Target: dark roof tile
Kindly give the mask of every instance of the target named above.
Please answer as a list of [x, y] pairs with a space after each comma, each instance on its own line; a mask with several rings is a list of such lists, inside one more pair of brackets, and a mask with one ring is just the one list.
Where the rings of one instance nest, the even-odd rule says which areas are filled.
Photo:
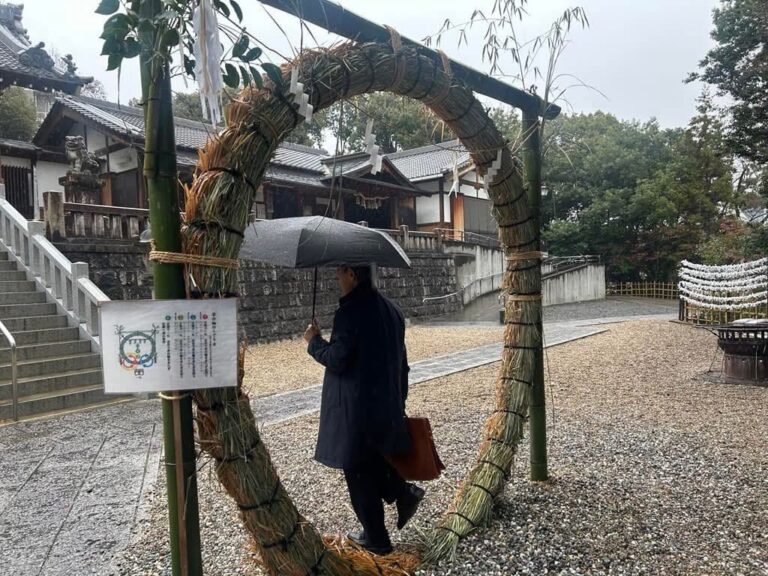
[[398, 152], [385, 155], [409, 180], [415, 181], [436, 178], [452, 171], [455, 163], [460, 169], [469, 165], [472, 161], [466, 148], [457, 140], [452, 140], [446, 142]]

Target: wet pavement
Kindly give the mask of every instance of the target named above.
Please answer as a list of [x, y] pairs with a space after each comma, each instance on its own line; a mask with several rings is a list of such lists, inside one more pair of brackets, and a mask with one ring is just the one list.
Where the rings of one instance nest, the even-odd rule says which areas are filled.
[[160, 406], [157, 401], [135, 401], [43, 420], [0, 428], [0, 574], [9, 576], [102, 574], [114, 554], [128, 542], [131, 530], [140, 514], [144, 493], [154, 482], [158, 471], [162, 444]]
[[[161, 464], [162, 430], [160, 405], [158, 400], [141, 400], [61, 416], [54, 418], [0, 427], [0, 574], [18, 576], [51, 576], [103, 574], [113, 556], [127, 545], [141, 515], [146, 492], [155, 481]], [[600, 324], [623, 321], [637, 317], [673, 319], [676, 309], [673, 304], [613, 299], [599, 302], [545, 308], [545, 343], [548, 347], [604, 331]], [[413, 363], [410, 381], [414, 384], [498, 361], [502, 350], [500, 343]], [[254, 399], [253, 406], [261, 424], [271, 424], [313, 412], [319, 408], [321, 386], [315, 385], [300, 390]], [[491, 321], [482, 318], [490, 313], [487, 298], [484, 306], [478, 305], [469, 323], [498, 323], [498, 306]], [[456, 323], [455, 318], [442, 321]]]

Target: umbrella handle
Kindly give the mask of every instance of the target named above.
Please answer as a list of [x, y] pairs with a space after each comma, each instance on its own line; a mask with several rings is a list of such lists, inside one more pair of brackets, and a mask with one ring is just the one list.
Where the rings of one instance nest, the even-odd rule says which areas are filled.
[[312, 315], [311, 319], [314, 323], [315, 318], [316, 300], [317, 292], [318, 270], [317, 266], [314, 269], [313, 299], [312, 304]]

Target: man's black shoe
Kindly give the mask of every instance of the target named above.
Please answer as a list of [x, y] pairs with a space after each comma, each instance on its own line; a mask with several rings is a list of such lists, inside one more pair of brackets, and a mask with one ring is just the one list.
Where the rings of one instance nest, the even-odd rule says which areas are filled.
[[364, 531], [358, 532], [350, 532], [346, 534], [347, 539], [375, 555], [386, 555], [392, 553], [393, 549], [391, 544], [381, 545], [376, 545], [370, 542], [367, 538]]
[[397, 530], [402, 530], [407, 523], [415, 514], [419, 506], [425, 495], [425, 491], [414, 484], [408, 484], [403, 495], [398, 498], [396, 504], [398, 513]]

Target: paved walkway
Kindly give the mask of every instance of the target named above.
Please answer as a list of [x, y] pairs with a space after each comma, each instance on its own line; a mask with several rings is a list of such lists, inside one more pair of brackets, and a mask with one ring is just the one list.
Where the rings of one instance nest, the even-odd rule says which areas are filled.
[[[144, 494], [157, 478], [161, 455], [161, 423], [160, 404], [156, 401], [136, 401], [55, 418], [0, 428], [0, 574], [18, 576], [51, 576], [103, 574], [112, 557], [130, 541], [131, 533], [141, 512]], [[497, 361], [501, 355], [501, 345], [494, 344], [416, 363], [412, 366], [411, 383], [416, 383]], [[262, 424], [274, 423], [315, 411], [319, 408], [320, 385], [254, 400], [254, 407]], [[605, 331], [597, 324], [630, 319], [623, 315], [594, 321], [574, 320], [545, 324], [545, 345], [550, 346]], [[658, 317], [670, 320], [671, 314], [665, 314]]]

